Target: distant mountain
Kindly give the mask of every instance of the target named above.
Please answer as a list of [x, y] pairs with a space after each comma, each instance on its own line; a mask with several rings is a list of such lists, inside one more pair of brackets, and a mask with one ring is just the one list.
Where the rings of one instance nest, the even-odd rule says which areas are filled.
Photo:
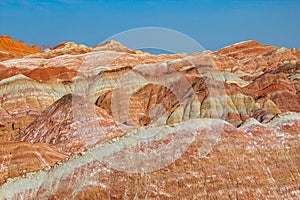
[[166, 50], [154, 48], [145, 48], [141, 49], [137, 49], [143, 52], [147, 52], [154, 55], [163, 54], [174, 54], [176, 53], [172, 52]]
[[45, 50], [45, 49], [49, 48], [49, 49], [53, 47], [54, 46], [52, 46], [48, 44], [36, 44], [41, 50]]

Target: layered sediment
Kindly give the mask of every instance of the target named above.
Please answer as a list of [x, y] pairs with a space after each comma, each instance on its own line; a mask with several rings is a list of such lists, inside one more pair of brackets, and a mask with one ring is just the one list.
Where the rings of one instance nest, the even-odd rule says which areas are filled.
[[132, 50], [114, 41], [108, 41], [91, 48], [70, 42], [62, 43], [51, 49], [20, 54], [0, 63], [0, 139], [1, 145], [0, 196], [5, 199], [52, 199], [56, 198], [77, 199], [101, 198], [106, 199], [134, 198], [191, 199], [298, 199], [300, 194], [299, 156], [300, 104], [300, 51], [296, 49], [280, 48], [268, 45], [263, 45], [255, 41], [246, 41], [223, 48], [215, 52], [206, 51], [189, 54], [168, 54], [154, 55]]

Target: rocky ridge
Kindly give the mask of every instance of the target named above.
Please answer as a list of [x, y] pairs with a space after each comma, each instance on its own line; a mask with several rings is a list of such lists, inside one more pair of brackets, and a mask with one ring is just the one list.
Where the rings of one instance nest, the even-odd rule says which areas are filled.
[[[0, 195], [9, 199], [54, 198], [65, 197], [69, 199], [108, 198], [208, 198], [240, 198], [244, 199], [297, 198], [300, 193], [299, 178], [299, 165], [300, 93], [300, 75], [299, 50], [262, 45], [255, 41], [248, 41], [232, 45], [215, 52], [206, 52], [189, 54], [151, 55], [131, 50], [114, 41], [110, 41], [91, 48], [73, 43], [63, 43], [43, 52], [0, 62], [0, 93], [0, 138], [3, 148], [0, 153], [4, 159], [9, 158], [9, 162], [1, 162], [1, 182], [6, 182], [0, 188]], [[126, 138], [133, 133], [140, 134], [149, 129], [154, 129], [163, 133], [162, 138], [157, 140], [150, 139], [152, 145], [146, 147], [154, 150], [180, 137], [193, 136], [195, 140], [178, 160], [158, 170], [140, 174], [132, 174], [109, 165], [113, 161], [126, 157]], [[124, 141], [125, 146], [117, 152], [106, 152], [100, 155], [112, 156], [113, 160], [95, 157], [95, 152], [103, 151], [103, 146]], [[11, 156], [11, 150], [20, 148], [24, 149], [15, 156]], [[51, 169], [40, 171], [60, 161], [64, 162]], [[39, 145], [50, 145], [41, 153]], [[19, 177], [29, 172], [33, 172], [30, 176]], [[211, 133], [214, 141], [207, 138]], [[23, 159], [19, 160], [23, 155], [29, 155]], [[213, 132], [210, 127], [216, 127]], [[17, 185], [27, 185], [22, 188]], [[20, 176], [12, 180], [6, 180]]]
[[22, 57], [26, 55], [33, 54], [40, 52], [42, 51], [36, 46], [32, 46], [32, 47], [26, 45], [21, 41], [15, 41], [9, 36], [0, 36], [0, 61], [16, 58]]

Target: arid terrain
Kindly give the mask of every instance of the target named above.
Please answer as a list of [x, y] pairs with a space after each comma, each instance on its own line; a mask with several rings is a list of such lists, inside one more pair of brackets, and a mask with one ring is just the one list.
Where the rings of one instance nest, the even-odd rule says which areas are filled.
[[[300, 50], [261, 44], [255, 41], [245, 41], [228, 46], [214, 52], [209, 50], [202, 52], [153, 55], [149, 53], [130, 49], [115, 41], [108, 41], [91, 47], [71, 42], [61, 43], [54, 47], [41, 50], [36, 46], [30, 47], [7, 36], [0, 36], [0, 199], [300, 199]], [[144, 142], [137, 143], [132, 137], [136, 139], [146, 138]]]

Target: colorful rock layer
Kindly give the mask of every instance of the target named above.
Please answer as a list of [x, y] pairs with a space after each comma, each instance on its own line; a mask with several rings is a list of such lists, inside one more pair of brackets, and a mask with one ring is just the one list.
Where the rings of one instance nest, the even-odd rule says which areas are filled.
[[[23, 44], [2, 36], [0, 40], [1, 54], [10, 56], [1, 56], [0, 69], [0, 198], [7, 199], [140, 199], [294, 199], [300, 198], [300, 146], [299, 142], [300, 118], [300, 51], [296, 49], [279, 48], [252, 41], [241, 42], [213, 52], [209, 51], [191, 53], [153, 55], [129, 49], [114, 41], [99, 44], [92, 48], [70, 42], [62, 43], [51, 49], [41, 51], [35, 47], [27, 47]], [[148, 161], [141, 158], [130, 160], [130, 155], [140, 156], [148, 152]], [[144, 138], [146, 142], [136, 143], [132, 138]]]

